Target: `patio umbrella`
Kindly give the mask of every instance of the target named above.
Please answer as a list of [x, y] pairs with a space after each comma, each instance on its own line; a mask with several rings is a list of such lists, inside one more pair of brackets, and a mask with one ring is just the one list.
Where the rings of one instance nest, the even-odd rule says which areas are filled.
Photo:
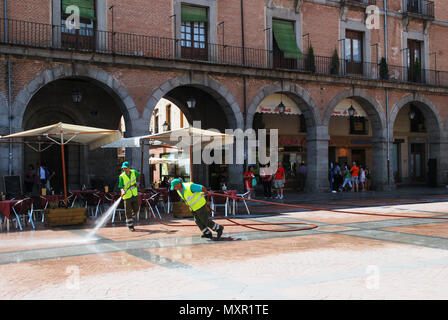
[[89, 150], [93, 150], [105, 144], [111, 143], [121, 137], [120, 131], [84, 126], [63, 123], [61, 122], [55, 124], [43, 127], [20, 132], [4, 136], [0, 136], [0, 140], [18, 139], [22, 138], [39, 137], [44, 137], [61, 147], [63, 178], [65, 203], [68, 207], [65, 165], [64, 150], [64, 146], [70, 143], [71, 144], [87, 145]]
[[192, 153], [194, 145], [201, 144], [201, 148], [207, 146], [208, 148], [217, 147], [217, 148], [232, 144], [234, 143], [234, 135], [224, 134], [212, 130], [208, 130], [192, 127], [188, 127], [164, 132], [162, 133], [155, 134], [142, 138], [142, 140], [155, 140], [160, 141], [164, 144], [181, 148], [189, 148], [190, 154], [190, 181], [193, 181], [193, 164]]
[[175, 159], [160, 158], [154, 157], [152, 157], [149, 159], [149, 163], [152, 164], [162, 164], [175, 163], [179, 160]]

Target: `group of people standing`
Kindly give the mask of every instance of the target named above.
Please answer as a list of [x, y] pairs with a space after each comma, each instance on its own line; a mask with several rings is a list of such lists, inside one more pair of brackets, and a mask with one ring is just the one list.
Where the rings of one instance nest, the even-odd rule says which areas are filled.
[[40, 181], [40, 187], [45, 188], [49, 191], [52, 191], [53, 189], [50, 182], [54, 176], [55, 172], [49, 169], [45, 163], [42, 163], [36, 171], [32, 164], [29, 165], [27, 170], [26, 170], [24, 179], [25, 191], [26, 194], [32, 194], [35, 183], [36, 177], [39, 177]]
[[370, 170], [366, 167], [362, 165], [358, 167], [355, 160], [350, 168], [346, 162], [342, 167], [337, 163], [335, 164], [331, 163], [330, 166], [329, 176], [331, 191], [334, 192], [352, 191], [357, 192], [370, 190], [371, 182], [371, 175]]
[[[264, 195], [264, 199], [274, 199], [272, 189], [276, 189], [276, 194], [275, 199], [280, 199], [281, 201], [284, 197], [284, 189], [286, 180], [286, 176], [285, 171], [281, 163], [278, 163], [277, 168], [274, 173], [269, 164], [265, 165], [260, 168], [260, 179], [263, 185]], [[255, 196], [255, 187], [257, 184], [257, 179], [254, 170], [254, 166], [249, 166], [248, 170], [244, 172], [243, 176], [246, 192], [248, 192], [248, 197], [249, 199]]]

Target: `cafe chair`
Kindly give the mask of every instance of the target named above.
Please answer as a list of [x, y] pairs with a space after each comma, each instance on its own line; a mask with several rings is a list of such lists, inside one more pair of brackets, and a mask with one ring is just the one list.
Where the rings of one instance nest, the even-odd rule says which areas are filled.
[[[224, 207], [226, 217], [228, 216], [228, 212], [230, 208], [230, 204], [229, 197], [213, 196], [211, 196], [210, 199], [210, 207], [212, 210], [212, 217], [214, 217], [214, 213], [217, 207]], [[224, 192], [220, 192], [218, 191], [214, 193], [220, 193], [224, 194]]]
[[250, 216], [250, 211], [245, 200], [246, 199], [247, 199], [250, 194], [250, 191], [245, 192], [247, 193], [237, 194], [235, 195], [238, 197], [243, 199], [238, 199], [234, 200], [234, 210], [233, 214], [235, 215], [238, 210], [238, 207], [241, 200], [244, 204], [247, 212]]
[[32, 223], [31, 224], [34, 230], [35, 229], [35, 225], [33, 219], [33, 204], [31, 200], [31, 198], [26, 198], [19, 201], [12, 206], [12, 209], [16, 218], [15, 217], [16, 224], [16, 228], [19, 227], [21, 231], [23, 231], [23, 227], [21, 221], [22, 219], [23, 221], [23, 225], [26, 225], [27, 221]]
[[155, 210], [158, 214], [160, 221], [162, 218], [160, 212], [157, 206], [158, 199], [159, 197], [159, 193], [156, 193], [149, 198], [145, 199], [145, 203], [148, 210], [148, 211], [150, 210], [154, 218], [157, 219], [156, 214], [155, 216]]

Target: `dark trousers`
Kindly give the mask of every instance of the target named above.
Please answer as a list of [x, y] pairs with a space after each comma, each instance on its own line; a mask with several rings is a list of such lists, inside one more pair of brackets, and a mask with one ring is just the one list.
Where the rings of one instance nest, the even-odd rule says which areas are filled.
[[130, 227], [134, 225], [134, 219], [137, 214], [139, 210], [139, 196], [135, 196], [128, 199], [124, 199], [124, 207], [126, 219], [126, 224], [129, 228]]
[[266, 181], [263, 180], [262, 183], [263, 183], [264, 195], [266, 197], [272, 198], [272, 180]]
[[211, 232], [210, 231], [209, 228], [213, 230], [213, 231], [217, 231], [221, 226], [210, 219], [209, 209], [208, 211], [207, 205], [204, 205], [204, 206], [197, 210], [192, 212], [194, 219], [195, 222], [203, 234], [207, 234]]

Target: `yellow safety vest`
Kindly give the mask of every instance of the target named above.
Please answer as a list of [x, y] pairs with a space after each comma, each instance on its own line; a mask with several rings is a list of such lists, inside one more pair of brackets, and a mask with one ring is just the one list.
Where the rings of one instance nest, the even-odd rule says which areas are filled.
[[122, 177], [124, 186], [122, 187], [125, 191], [125, 193], [123, 197], [124, 200], [128, 199], [134, 196], [138, 196], [138, 190], [136, 184], [137, 181], [134, 170], [131, 170], [131, 174], [130, 178], [124, 171], [120, 176]]
[[204, 196], [201, 192], [197, 192], [193, 193], [190, 188], [192, 184], [193, 183], [183, 183], [184, 191], [183, 195], [180, 190], [176, 190], [183, 201], [187, 204], [191, 211], [196, 211], [203, 207], [206, 203], [206, 200]]

